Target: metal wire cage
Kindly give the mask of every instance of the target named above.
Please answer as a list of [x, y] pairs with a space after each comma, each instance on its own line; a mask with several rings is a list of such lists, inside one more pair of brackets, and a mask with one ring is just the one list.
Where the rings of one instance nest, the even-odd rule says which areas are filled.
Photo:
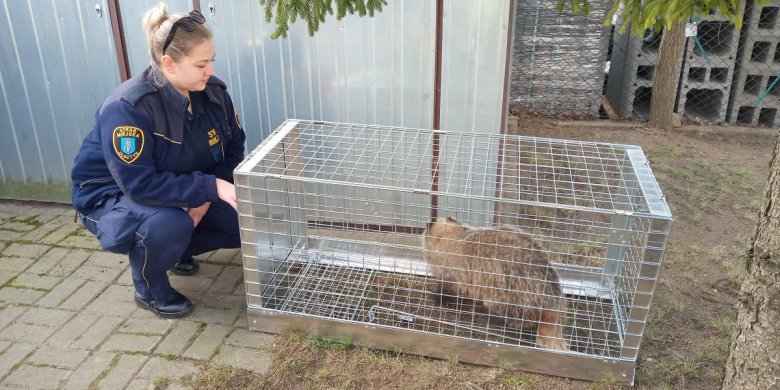
[[[316, 337], [335, 338], [364, 345], [462, 361], [593, 380], [611, 377], [632, 384], [638, 350], [670, 228], [671, 214], [640, 147], [634, 146], [528, 137], [296, 120], [287, 120], [256, 148], [235, 171], [250, 329], [277, 333], [292, 327]], [[444, 249], [432, 245], [435, 229], [439, 223], [452, 223], [465, 233], [446, 238]], [[545, 333], [547, 321], [555, 321], [556, 334]], [[544, 335], [555, 342], [541, 342]]]

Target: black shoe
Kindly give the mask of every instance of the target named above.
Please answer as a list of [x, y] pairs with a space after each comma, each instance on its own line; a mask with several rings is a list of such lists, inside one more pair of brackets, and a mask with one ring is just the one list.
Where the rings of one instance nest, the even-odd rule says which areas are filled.
[[183, 317], [189, 314], [193, 311], [194, 306], [189, 299], [177, 291], [174, 290], [172, 296], [164, 303], [159, 303], [152, 299], [148, 299], [141, 297], [136, 291], [135, 296], [135, 301], [138, 307], [151, 311], [158, 316], [165, 318], [178, 318]]
[[199, 264], [192, 256], [187, 258], [182, 258], [170, 269], [173, 274], [183, 276], [189, 276], [195, 274], [199, 269]]

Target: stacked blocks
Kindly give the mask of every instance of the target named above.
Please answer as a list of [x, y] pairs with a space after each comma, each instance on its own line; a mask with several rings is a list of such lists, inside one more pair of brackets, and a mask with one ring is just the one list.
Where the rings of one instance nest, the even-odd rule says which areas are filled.
[[696, 36], [688, 38], [685, 51], [678, 95], [677, 112], [689, 119], [694, 119], [707, 123], [723, 123], [726, 119], [728, 104], [734, 73], [734, 65], [738, 54], [739, 30], [728, 19], [715, 15], [711, 15], [697, 22], [697, 32]]
[[652, 81], [659, 54], [662, 32], [647, 31], [642, 38], [619, 33], [621, 26], [616, 25], [614, 34], [610, 68], [607, 83], [606, 96], [616, 113], [621, 117], [631, 117], [648, 118], [650, 113], [650, 107], [652, 92]]
[[760, 5], [749, 3], [746, 9], [740, 42], [740, 55], [737, 62], [727, 119], [729, 123], [740, 125], [762, 125], [770, 127], [777, 127], [780, 123], [777, 114], [780, 103], [780, 82], [775, 83], [776, 78], [780, 75], [780, 24], [778, 18], [780, 11], [780, 0], [773, 0], [766, 4]]

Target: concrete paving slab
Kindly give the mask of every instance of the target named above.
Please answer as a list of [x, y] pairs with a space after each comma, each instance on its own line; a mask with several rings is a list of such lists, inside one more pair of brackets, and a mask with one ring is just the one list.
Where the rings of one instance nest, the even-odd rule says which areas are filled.
[[19, 257], [37, 259], [45, 253], [51, 249], [51, 246], [46, 245], [13, 243], [4, 250], [2, 254], [3, 256], [12, 257]]
[[86, 281], [64, 301], [57, 307], [70, 310], [80, 310], [92, 301], [96, 297], [107, 287], [108, 283], [104, 282]]
[[9, 325], [0, 332], [0, 339], [11, 341], [22, 341], [33, 344], [40, 344], [58, 329], [51, 327], [16, 322]]
[[68, 378], [63, 388], [69, 390], [81, 390], [89, 388], [91, 383], [95, 381], [105, 372], [107, 372], [117, 354], [99, 351], [89, 356]]
[[[230, 365], [266, 374], [271, 358], [265, 349], [275, 336], [247, 330], [246, 307], [240, 249], [220, 250], [198, 256], [202, 263], [200, 273], [190, 277], [171, 276], [172, 284], [195, 302], [196, 309], [188, 318], [173, 320], [156, 318], [153, 313], [137, 308], [133, 300], [132, 279], [126, 256], [102, 251], [93, 235], [72, 221], [72, 211], [66, 207], [40, 204], [30, 207], [0, 201], [0, 380], [0, 387], [85, 389], [146, 388], [163, 385], [170, 389], [186, 388], [181, 376], [190, 377], [198, 373], [204, 362]], [[22, 242], [4, 241], [23, 238]]]
[[19, 306], [13, 305], [6, 305], [0, 312], [0, 329], [2, 329], [6, 326], [11, 323], [19, 317], [28, 310], [28, 307]]
[[84, 349], [72, 348], [48, 345], [43, 345], [27, 359], [27, 363], [34, 365], [40, 365], [57, 367], [59, 368], [74, 369], [90, 355], [90, 351]]
[[114, 281], [121, 273], [123, 269], [114, 268], [98, 267], [86, 264], [82, 264], [70, 277], [86, 280], [105, 282], [109, 283]]
[[97, 387], [103, 389], [121, 389], [131, 382], [139, 368], [144, 364], [148, 357], [144, 355], [118, 355], [119, 357], [116, 363], [108, 372], [105, 377], [98, 382]]
[[205, 328], [205, 324], [200, 323], [187, 320], [177, 320], [168, 334], [164, 338], [154, 351], [156, 354], [167, 355], [180, 355], [190, 344], [194, 337], [201, 329], [201, 327]]
[[190, 361], [180, 360], [173, 360], [157, 357], [151, 357], [141, 370], [138, 376], [145, 378], [161, 378], [178, 379], [184, 376], [194, 374], [199, 371], [199, 367], [194, 363]]
[[105, 343], [102, 344], [100, 348], [107, 351], [127, 353], [140, 353], [149, 354], [162, 337], [160, 336], [153, 336], [129, 334], [115, 333], [108, 337]]
[[58, 346], [71, 346], [86, 333], [92, 329], [93, 325], [97, 323], [100, 318], [96, 315], [88, 313], [78, 313], [75, 317], [70, 320], [67, 324], [63, 324], [45, 343]]
[[56, 285], [62, 281], [62, 278], [37, 274], [28, 272], [19, 273], [10, 285], [14, 287], [18, 287], [45, 290], [51, 290]]
[[37, 348], [37, 345], [24, 343], [14, 343], [1, 354], [0, 355], [0, 377], [7, 375], [15, 366], [21, 362], [33, 351]]
[[229, 346], [223, 346], [214, 358], [212, 362], [217, 364], [221, 364], [239, 367], [263, 375], [267, 374], [271, 365], [272, 357], [269, 352], [262, 350]]
[[226, 326], [214, 324], [208, 324], [201, 334], [197, 336], [195, 340], [185, 351], [182, 356], [194, 359], [207, 360], [211, 358], [211, 357], [223, 343], [225, 337], [231, 329]]
[[165, 335], [175, 322], [175, 320], [158, 318], [144, 319], [130, 318], [119, 327], [118, 332], [132, 334], [157, 335]]
[[107, 252], [98, 251], [92, 253], [85, 263], [87, 265], [108, 268], [117, 268], [124, 269], [129, 267], [129, 260], [127, 255], [123, 254], [118, 254]]
[[71, 374], [71, 370], [49, 367], [44, 367], [23, 365], [10, 374], [3, 383], [16, 386], [19, 386], [30, 389], [50, 389], [59, 388], [65, 381], [67, 377]]
[[236, 329], [230, 335], [225, 342], [226, 344], [237, 347], [261, 349], [265, 348], [273, 342], [275, 335], [259, 332], [240, 329]]
[[36, 261], [34, 259], [15, 257], [0, 257], [0, 271], [12, 271], [21, 272], [29, 267]]
[[15, 304], [31, 305], [47, 292], [26, 288], [8, 287], [4, 287], [0, 289], [0, 302]]
[[66, 255], [60, 259], [62, 260], [51, 268], [47, 273], [52, 276], [69, 276], [85, 262], [92, 252], [80, 249], [72, 249], [58, 248], [60, 249], [68, 251]]
[[58, 306], [72, 295], [86, 283], [82, 280], [70, 278], [63, 278], [60, 283], [53, 288], [35, 303], [39, 306], [53, 308]]
[[106, 340], [115, 330], [121, 322], [126, 319], [119, 317], [100, 317], [93, 325], [76, 340], [72, 344], [74, 347], [90, 349], [96, 348]]
[[60, 327], [66, 323], [77, 314], [76, 312], [54, 309], [40, 308], [32, 307], [16, 320], [17, 322], [35, 325], [39, 325], [53, 327]]

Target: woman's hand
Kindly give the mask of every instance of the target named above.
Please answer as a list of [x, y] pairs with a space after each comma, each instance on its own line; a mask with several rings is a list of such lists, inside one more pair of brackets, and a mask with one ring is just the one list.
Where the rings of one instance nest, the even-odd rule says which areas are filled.
[[186, 211], [193, 220], [194, 227], [198, 227], [197, 226], [203, 217], [206, 213], [211, 203], [212, 202], [207, 202], [202, 205], [198, 207], [194, 208], [190, 208]]
[[224, 180], [217, 178], [216, 180], [217, 190], [219, 198], [227, 203], [237, 210], [237, 202], [236, 197], [235, 188], [233, 184]]

